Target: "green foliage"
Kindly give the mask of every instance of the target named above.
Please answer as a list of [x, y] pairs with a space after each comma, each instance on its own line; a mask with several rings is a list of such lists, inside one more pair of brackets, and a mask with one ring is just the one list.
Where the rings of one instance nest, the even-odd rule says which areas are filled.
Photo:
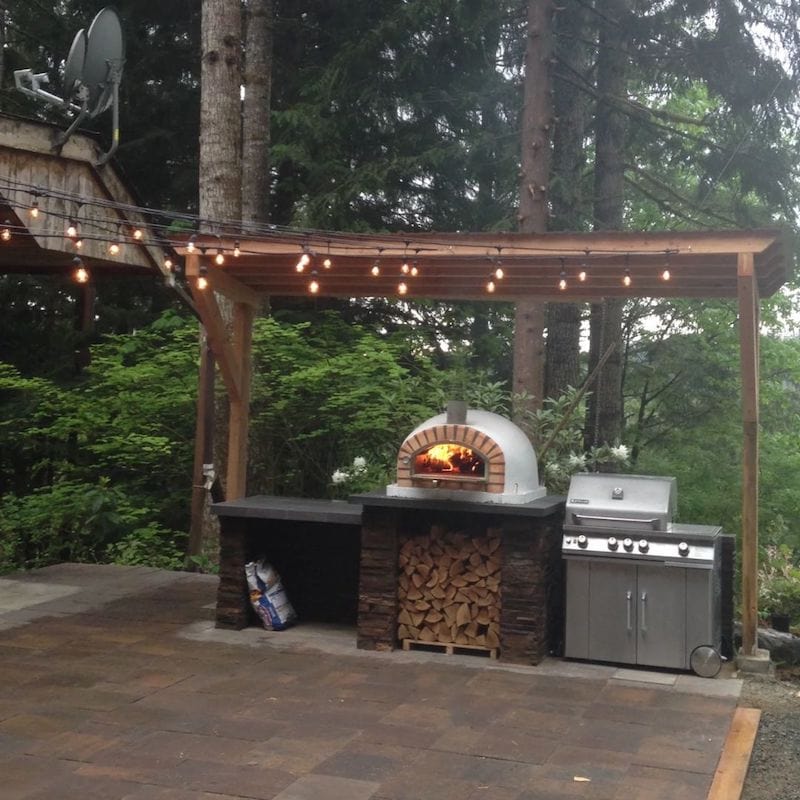
[[144, 526], [136, 528], [128, 534], [108, 547], [107, 555], [114, 563], [132, 566], [142, 565], [169, 570], [180, 570], [184, 564], [184, 551], [183, 542], [176, 542], [175, 532], [166, 529], [155, 522], [151, 522]]
[[[193, 326], [169, 311], [151, 326], [132, 336], [111, 336], [93, 349], [93, 364], [78, 379], [63, 386], [44, 377], [24, 377], [12, 366], [0, 363], [0, 540], [4, 561], [1, 570], [20, 565], [31, 567], [62, 560], [105, 560], [113, 543], [134, 535], [150, 541], [162, 534], [174, 539], [184, 527], [190, 481], [196, 370], [196, 333]], [[154, 562], [166, 564], [164, 553], [154, 547]]]
[[360, 456], [372, 464], [390, 465], [399, 442], [412, 426], [437, 410], [430, 399], [438, 395], [432, 388], [440, 379], [426, 358], [419, 358], [409, 367], [398, 362], [406, 356], [402, 347], [355, 327], [343, 326], [339, 317], [324, 314], [316, 324], [282, 325], [273, 319], [258, 319], [254, 332], [254, 376], [251, 418], [251, 491], [269, 491], [279, 494], [323, 496], [331, 491], [331, 476], [336, 469]]
[[795, 552], [786, 544], [768, 545], [763, 551], [758, 575], [759, 589], [759, 608], [767, 614], [786, 614], [793, 620], [800, 620], [800, 569]]

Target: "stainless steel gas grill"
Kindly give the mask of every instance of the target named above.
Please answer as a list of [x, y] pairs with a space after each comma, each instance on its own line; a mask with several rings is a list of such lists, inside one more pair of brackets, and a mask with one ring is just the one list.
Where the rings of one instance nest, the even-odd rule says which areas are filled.
[[715, 526], [672, 523], [676, 502], [676, 482], [674, 478], [631, 475], [579, 474], [572, 477], [567, 500], [562, 550], [566, 565], [566, 626], [565, 653], [566, 657], [690, 670], [708, 676], [716, 674], [720, 665], [720, 528]]

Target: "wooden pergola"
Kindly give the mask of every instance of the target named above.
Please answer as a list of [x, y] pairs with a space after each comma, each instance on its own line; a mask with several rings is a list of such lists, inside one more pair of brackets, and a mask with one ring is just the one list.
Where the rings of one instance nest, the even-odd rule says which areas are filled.
[[[249, 234], [229, 234], [227, 225], [219, 233], [200, 234], [171, 243], [184, 261], [185, 277], [231, 400], [226, 484], [228, 500], [246, 495], [252, 319], [268, 296], [384, 297], [406, 299], [598, 302], [610, 297], [727, 298], [738, 302], [741, 363], [743, 440], [742, 543], [743, 653], [755, 653], [757, 612], [759, 364], [759, 299], [774, 294], [788, 277], [789, 250], [785, 232], [775, 229], [629, 233], [625, 232], [524, 234], [502, 233], [447, 233], [372, 235], [267, 229]], [[149, 218], [112, 164], [97, 166], [100, 149], [90, 138], [74, 135], [58, 154], [52, 150], [59, 128], [0, 115], [0, 239], [6, 226], [12, 231], [11, 239], [0, 242], [0, 273], [44, 273], [65, 276], [74, 271], [77, 256], [93, 275], [153, 275], [177, 283], [166, 265], [171, 252], [148, 227]], [[81, 222], [85, 239], [81, 248], [64, 234], [65, 223], [74, 217]], [[123, 251], [111, 257], [107, 244], [121, 230], [125, 231]], [[47, 214], [30, 214], [39, 196], [47, 199]], [[225, 296], [233, 307], [230, 319], [222, 312], [217, 296]]]
[[[742, 487], [742, 550], [743, 654], [755, 654], [757, 642], [759, 356], [759, 299], [773, 295], [787, 279], [789, 255], [785, 232], [776, 229], [630, 233], [626, 232], [522, 234], [508, 233], [449, 233], [362, 235], [327, 232], [259, 232], [258, 236], [196, 235], [177, 248], [185, 260], [186, 278], [231, 399], [227, 483], [227, 499], [245, 496], [246, 485], [251, 329], [254, 310], [269, 296], [384, 297], [400, 299], [477, 300], [537, 300], [545, 302], [598, 302], [605, 298], [728, 298], [738, 302], [743, 436]], [[226, 322], [215, 298], [216, 292], [232, 301], [232, 323]]]

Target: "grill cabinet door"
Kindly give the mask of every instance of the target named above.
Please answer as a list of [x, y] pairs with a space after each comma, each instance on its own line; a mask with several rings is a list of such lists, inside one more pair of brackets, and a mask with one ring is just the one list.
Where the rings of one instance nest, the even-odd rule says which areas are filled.
[[636, 663], [636, 565], [616, 562], [612, 558], [605, 561], [593, 561], [590, 566], [589, 609], [589, 658], [604, 661], [614, 661], [622, 663]]
[[638, 569], [637, 596], [637, 664], [683, 669], [687, 668], [686, 633], [686, 569], [667, 567], [663, 565], [640, 565]]

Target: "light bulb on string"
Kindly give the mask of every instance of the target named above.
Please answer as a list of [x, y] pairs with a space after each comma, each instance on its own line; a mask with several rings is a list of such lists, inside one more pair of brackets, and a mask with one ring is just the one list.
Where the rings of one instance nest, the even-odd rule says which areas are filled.
[[89, 279], [89, 273], [80, 257], [76, 257], [72, 260], [75, 267], [73, 274], [74, 279], [77, 283], [84, 284], [88, 283]]
[[486, 291], [489, 293], [494, 293], [496, 288], [495, 282], [494, 281], [490, 279], [486, 285]]
[[409, 274], [411, 269], [409, 264], [407, 260], [404, 260], [401, 267], [401, 273], [405, 275]]
[[415, 260], [412, 265], [410, 271], [410, 275], [413, 277], [417, 277], [419, 274], [418, 262]]
[[625, 287], [630, 287], [632, 283], [632, 279], [631, 274], [629, 269], [625, 269], [625, 270], [622, 282]]
[[108, 250], [110, 254], [115, 256], [119, 254], [120, 250], [120, 246], [115, 240], [109, 244]]
[[239, 241], [235, 241], [233, 250], [233, 254], [234, 258], [239, 258], [241, 254], [240, 243]]
[[332, 261], [331, 261], [330, 257], [326, 257], [323, 261], [323, 265], [324, 269], [328, 270], [331, 269], [332, 265]]
[[168, 256], [164, 261], [164, 267], [167, 271], [171, 272], [173, 270], [173, 266], [174, 266], [173, 262]]
[[30, 218], [36, 220], [39, 216], [39, 211], [40, 213], [38, 197], [34, 196], [32, 200], [31, 205], [29, 209], [29, 214]]
[[68, 222], [65, 232], [66, 237], [73, 239], [77, 238], [78, 232], [78, 226], [76, 221], [71, 218]]
[[2, 230], [0, 230], [0, 238], [2, 241], [7, 242], [11, 240], [12, 236], [10, 225], [11, 225], [10, 221], [6, 220], [3, 225]]
[[312, 278], [310, 282], [309, 281], [308, 289], [311, 294], [318, 294], [320, 287], [319, 283], [317, 279], [317, 272], [313, 270], [311, 274]]
[[198, 270], [197, 288], [202, 291], [208, 288], [208, 282], [207, 278], [208, 268], [205, 263], [201, 263]]
[[497, 280], [501, 280], [503, 279], [505, 275], [504, 271], [502, 267], [498, 266], [495, 270], [494, 272], [494, 276]]
[[588, 275], [588, 266], [587, 261], [590, 251], [585, 251], [585, 256], [581, 264], [580, 269], [578, 273], [578, 280], [581, 282], [586, 282]]
[[670, 251], [666, 249], [665, 254], [665, 265], [661, 273], [661, 278], [664, 282], [671, 280], [670, 261]]
[[192, 234], [187, 242], [186, 249], [188, 253], [194, 253], [196, 248], [195, 244], [196, 240], [196, 235]]
[[379, 260], [376, 260], [373, 265], [370, 271], [373, 277], [378, 277], [380, 274], [380, 267]]
[[564, 291], [567, 289], [567, 279], [566, 272], [562, 269], [560, 273], [560, 277], [558, 285], [559, 290]]
[[303, 272], [310, 262], [311, 258], [308, 252], [303, 252], [295, 266], [295, 270], [299, 273]]
[[406, 283], [401, 281], [398, 286], [398, 294], [403, 295], [407, 294], [408, 288], [407, 284]]
[[83, 240], [80, 236], [74, 240], [74, 246], [76, 250], [80, 251], [83, 247]]
[[135, 227], [132, 233], [133, 238], [137, 241], [141, 241], [143, 237], [143, 232], [140, 227]]
[[222, 266], [224, 264], [225, 260], [223, 252], [221, 249], [218, 249], [215, 258], [215, 262], [218, 266]]

